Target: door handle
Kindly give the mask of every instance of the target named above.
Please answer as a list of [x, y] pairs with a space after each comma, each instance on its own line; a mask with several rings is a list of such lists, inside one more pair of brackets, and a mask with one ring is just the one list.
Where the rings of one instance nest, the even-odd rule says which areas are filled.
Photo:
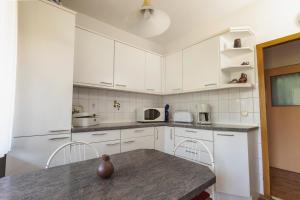
[[187, 132], [192, 133], [197, 133], [197, 131], [188, 130], [184, 130]]
[[216, 135], [222, 136], [233, 137], [235, 135], [231, 134], [218, 134]]
[[155, 128], [156, 134], [156, 140], [158, 140], [158, 130], [159, 129]]
[[170, 129], [170, 140], [173, 140], [173, 131], [174, 130]]
[[102, 136], [108, 134], [106, 133], [94, 133], [91, 135], [96, 136]]
[[136, 142], [134, 141], [136, 140], [133, 140], [124, 142], [123, 143], [127, 144]]
[[57, 137], [55, 138], [49, 138], [49, 140], [54, 141], [58, 140], [69, 139], [71, 137]]
[[142, 129], [140, 129], [138, 130], [133, 131], [137, 133], [140, 132], [144, 132], [146, 130]]
[[203, 85], [206, 87], [211, 86], [216, 86], [218, 84], [214, 83], [209, 83], [211, 84], [207, 84]]

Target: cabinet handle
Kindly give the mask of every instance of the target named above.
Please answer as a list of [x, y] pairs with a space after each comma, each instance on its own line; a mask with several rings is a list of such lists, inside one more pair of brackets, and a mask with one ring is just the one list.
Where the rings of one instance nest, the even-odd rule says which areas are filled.
[[68, 129], [64, 129], [60, 130], [51, 130], [48, 132], [52, 133], [56, 133], [67, 132], [71, 131]]
[[147, 91], [155, 91], [155, 89], [147, 89]]
[[211, 84], [207, 84], [203, 85], [206, 87], [211, 86], [216, 86], [218, 84], [214, 83], [209, 83]]
[[106, 85], [110, 85], [111, 87], [112, 83], [108, 82], [100, 82], [100, 84]]
[[178, 88], [174, 89], [171, 90], [175, 91], [180, 91], [181, 89], [182, 88]]
[[158, 130], [159, 129], [155, 128], [156, 134], [156, 140], [158, 140]]
[[116, 86], [121, 87], [127, 87], [127, 85], [121, 84], [116, 84]]
[[130, 141], [122, 142], [126, 144], [133, 143], [136, 141], [132, 140]]
[[71, 137], [57, 137], [55, 138], [49, 138], [49, 140], [54, 141], [58, 140], [69, 139]]
[[174, 130], [170, 129], [170, 140], [173, 140], [173, 131]]
[[96, 136], [102, 136], [108, 134], [106, 133], [94, 133], [91, 135]]
[[188, 153], [191, 153], [197, 155], [199, 153], [195, 152], [188, 150], [184, 150]]
[[231, 134], [218, 134], [216, 135], [222, 136], [233, 137], [235, 135]]
[[114, 146], [120, 144], [120, 142], [116, 142], [118, 143], [111, 143], [105, 144], [108, 146]]
[[133, 131], [137, 133], [140, 132], [144, 132], [144, 129], [140, 129], [138, 130]]
[[197, 131], [188, 130], [184, 130], [187, 132], [192, 133], [197, 133]]
[[188, 141], [186, 142], [197, 143], [197, 141], [190, 140], [186, 140]]

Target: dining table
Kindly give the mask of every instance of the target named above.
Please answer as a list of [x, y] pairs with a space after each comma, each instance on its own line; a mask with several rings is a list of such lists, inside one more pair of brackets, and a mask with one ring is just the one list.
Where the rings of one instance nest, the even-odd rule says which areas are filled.
[[0, 199], [5, 200], [103, 200], [190, 200], [214, 184], [216, 180], [215, 174], [206, 166], [155, 150], [151, 149], [140, 149], [132, 151], [116, 154], [110, 156], [112, 162], [114, 166], [114, 174], [109, 178], [103, 179], [97, 176], [97, 169], [101, 160], [97, 158], [35, 171], [25, 174], [14, 176], [8, 176], [0, 179]]

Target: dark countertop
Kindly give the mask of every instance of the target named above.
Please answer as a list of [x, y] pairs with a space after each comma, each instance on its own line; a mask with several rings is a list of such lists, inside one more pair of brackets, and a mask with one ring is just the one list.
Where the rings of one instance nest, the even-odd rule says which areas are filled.
[[156, 127], [160, 126], [179, 127], [197, 129], [211, 130], [218, 131], [222, 131], [243, 132], [248, 132], [252, 130], [259, 128], [256, 126], [239, 125], [223, 124], [201, 125], [194, 123], [167, 123], [163, 122], [149, 123], [129, 122], [127, 123], [103, 123], [99, 125], [87, 127], [76, 127], [72, 128], [72, 133], [85, 132], [102, 131], [109, 130], [113, 130], [126, 129], [135, 128]]
[[110, 157], [115, 167], [115, 172], [111, 178], [104, 180], [96, 176], [96, 169], [100, 160], [94, 159], [85, 161], [33, 172], [24, 175], [7, 177], [0, 179], [0, 200], [26, 200], [24, 199], [37, 200], [65, 200], [69, 199], [76, 200], [78, 199], [91, 200], [107, 199], [112, 200], [131, 200], [135, 199], [140, 200], [186, 200], [191, 199], [198, 194], [215, 183], [216, 179], [214, 174], [207, 167], [154, 150], [137, 150], [113, 155]]

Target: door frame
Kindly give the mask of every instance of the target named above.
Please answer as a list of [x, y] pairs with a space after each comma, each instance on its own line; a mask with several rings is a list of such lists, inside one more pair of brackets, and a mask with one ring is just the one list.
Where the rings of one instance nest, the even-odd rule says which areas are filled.
[[256, 45], [257, 57], [257, 67], [258, 73], [259, 91], [260, 112], [261, 132], [262, 155], [263, 163], [263, 169], [264, 191], [264, 197], [267, 199], [271, 199], [270, 180], [269, 156], [268, 143], [268, 135], [267, 122], [266, 91], [265, 89], [266, 85], [265, 80], [264, 53], [264, 49], [270, 47], [276, 46], [282, 44], [292, 41], [300, 39], [300, 32], [298, 33], [297, 33], [280, 38], [266, 42]]

